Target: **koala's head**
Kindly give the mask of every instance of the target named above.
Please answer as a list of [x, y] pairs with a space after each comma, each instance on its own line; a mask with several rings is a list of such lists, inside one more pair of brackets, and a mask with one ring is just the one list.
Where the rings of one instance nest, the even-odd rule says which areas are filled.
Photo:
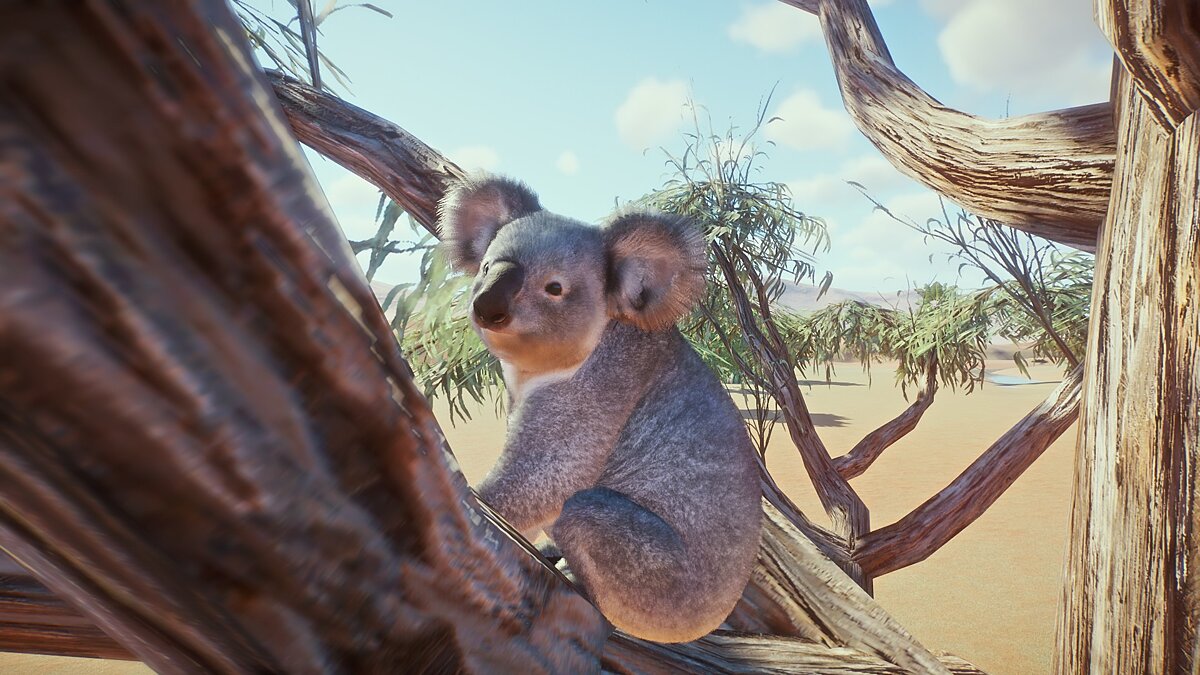
[[611, 318], [651, 331], [669, 327], [691, 309], [703, 293], [706, 256], [703, 234], [687, 220], [658, 213], [633, 211], [618, 213], [599, 228], [542, 210], [535, 193], [519, 182], [494, 176], [478, 176], [463, 181], [449, 191], [440, 206], [439, 226], [450, 262], [456, 269], [477, 275], [471, 292], [471, 320], [494, 355], [524, 372], [545, 372], [575, 367], [589, 356]]

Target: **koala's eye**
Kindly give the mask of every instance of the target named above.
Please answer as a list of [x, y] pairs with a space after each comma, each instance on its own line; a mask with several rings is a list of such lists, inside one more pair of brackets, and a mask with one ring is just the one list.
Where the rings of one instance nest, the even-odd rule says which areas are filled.
[[550, 295], [555, 296], [561, 296], [563, 292], [563, 289], [561, 284], [557, 282], [549, 282], [545, 287], [545, 292]]

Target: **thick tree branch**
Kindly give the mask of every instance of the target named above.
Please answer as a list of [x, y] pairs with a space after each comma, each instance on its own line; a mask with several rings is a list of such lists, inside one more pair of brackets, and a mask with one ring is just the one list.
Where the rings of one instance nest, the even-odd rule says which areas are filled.
[[912, 404], [899, 415], [867, 435], [846, 454], [833, 460], [834, 467], [844, 479], [850, 480], [864, 473], [883, 452], [913, 430], [933, 402], [938, 388], [936, 362], [932, 362], [927, 369], [925, 382]]
[[1119, 58], [1154, 115], [1165, 127], [1174, 129], [1200, 105], [1200, 10], [1194, 2], [1166, 2], [1147, 0], [1097, 0], [1095, 13], [1100, 27], [1113, 46]]
[[266, 73], [296, 137], [303, 143], [378, 187], [432, 234], [436, 236], [437, 204], [449, 182], [463, 177], [466, 173], [451, 161], [398, 126], [373, 114], [276, 71]]
[[948, 486], [895, 523], [879, 529], [863, 537], [853, 556], [867, 574], [876, 577], [924, 560], [985, 512], [1019, 477], [1078, 417], [1082, 369], [1077, 367], [1050, 396], [1001, 437]]
[[1116, 140], [1109, 103], [990, 121], [945, 107], [901, 73], [890, 56], [866, 0], [780, 0], [819, 15], [846, 108], [860, 130], [898, 170], [981, 216], [1084, 250], [1095, 250], [1097, 234], [1108, 205]]

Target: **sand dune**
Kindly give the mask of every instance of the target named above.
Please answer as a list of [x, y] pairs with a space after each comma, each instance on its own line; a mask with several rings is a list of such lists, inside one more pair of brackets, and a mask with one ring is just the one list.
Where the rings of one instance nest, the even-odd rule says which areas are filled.
[[[1073, 427], [979, 520], [927, 561], [876, 580], [876, 598], [929, 648], [950, 651], [972, 661], [990, 673], [1021, 675], [1050, 671], [1053, 634], [1070, 503], [1074, 433]], [[987, 384], [972, 396], [942, 391], [917, 430], [886, 452], [869, 471], [853, 483], [870, 508], [875, 527], [893, 522], [947, 484], [993, 441], [1052, 391], [1054, 384], [1006, 386]], [[886, 367], [876, 368], [872, 384], [856, 365], [839, 366], [833, 383], [811, 382], [804, 391], [826, 445], [836, 454], [846, 451], [864, 434], [907, 406]], [[474, 421], [451, 428], [445, 405], [438, 404], [438, 418], [447, 422], [446, 435], [469, 481], [477, 482], [486, 474], [503, 443], [504, 425], [486, 405]], [[775, 477], [811, 518], [824, 516], [784, 429], [778, 429], [770, 447], [767, 460]], [[109, 675], [149, 672], [138, 664], [0, 654], [0, 672], [41, 673], [102, 673]], [[1034, 380], [1057, 380], [1059, 375], [1049, 366], [1034, 366]], [[1010, 361], [993, 361], [989, 368], [1000, 375], [1017, 376]]]

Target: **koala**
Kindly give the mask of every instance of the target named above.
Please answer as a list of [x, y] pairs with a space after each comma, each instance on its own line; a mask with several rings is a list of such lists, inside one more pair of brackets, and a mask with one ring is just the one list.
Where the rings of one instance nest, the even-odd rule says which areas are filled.
[[544, 528], [587, 595], [613, 626], [633, 635], [658, 642], [688, 642], [720, 626], [740, 599], [759, 550], [762, 514], [758, 467], [742, 416], [717, 377], [709, 370], [674, 325], [699, 299], [705, 288], [706, 243], [699, 229], [684, 219], [646, 211], [620, 211], [599, 228], [543, 210], [535, 194], [518, 181], [478, 175], [453, 187], [440, 205], [440, 226], [451, 265], [476, 276], [471, 291], [470, 319], [490, 352], [500, 361], [510, 399], [509, 425], [503, 454], [477, 489], [480, 497], [531, 540]]

